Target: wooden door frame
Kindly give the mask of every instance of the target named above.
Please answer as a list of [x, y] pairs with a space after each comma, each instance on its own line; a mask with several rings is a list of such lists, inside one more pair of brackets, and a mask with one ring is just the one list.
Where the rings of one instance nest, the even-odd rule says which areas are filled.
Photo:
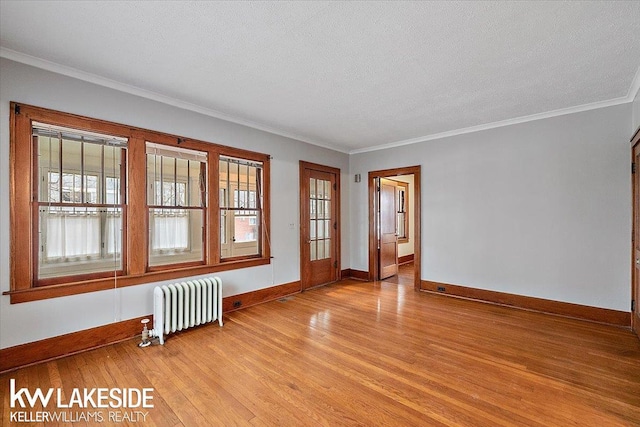
[[[631, 266], [631, 291], [632, 305], [635, 300], [636, 309], [637, 311], [640, 297], [636, 289], [637, 271], [635, 261], [636, 242], [634, 240], [636, 233], [640, 228], [640, 212], [638, 212], [636, 206], [640, 201], [636, 200], [638, 196], [636, 192], [637, 188], [636, 178], [632, 172], [631, 176], [632, 186], [632, 233]], [[631, 138], [631, 154], [633, 169], [632, 171], [636, 174], [640, 173], [637, 169], [640, 165], [636, 165], [634, 152], [637, 145], [640, 144], [640, 126]], [[638, 324], [637, 317], [634, 310], [631, 310], [631, 328], [640, 339], [640, 324]]]
[[374, 183], [376, 178], [387, 178], [391, 179], [401, 175], [413, 175], [414, 196], [412, 205], [414, 222], [414, 232], [412, 236], [414, 252], [414, 289], [419, 291], [421, 286], [421, 165], [406, 167], [373, 171], [368, 173], [368, 191], [369, 195], [368, 199], [369, 209], [369, 267], [368, 280], [373, 281], [378, 275], [378, 255], [375, 228], [375, 213], [374, 209], [375, 189]]
[[300, 250], [299, 254], [300, 262], [300, 285], [301, 291], [305, 289], [303, 285], [304, 276], [303, 272], [304, 268], [304, 260], [302, 255], [304, 252], [305, 239], [303, 236], [303, 209], [305, 209], [304, 202], [308, 197], [305, 191], [306, 185], [304, 181], [304, 170], [309, 169], [334, 174], [336, 178], [336, 196], [335, 201], [337, 229], [335, 231], [335, 236], [333, 248], [335, 252], [337, 264], [336, 279], [341, 281], [341, 209], [340, 202], [341, 194], [340, 179], [341, 169], [300, 160], [299, 163], [299, 189], [300, 193], [299, 206], [299, 232]]

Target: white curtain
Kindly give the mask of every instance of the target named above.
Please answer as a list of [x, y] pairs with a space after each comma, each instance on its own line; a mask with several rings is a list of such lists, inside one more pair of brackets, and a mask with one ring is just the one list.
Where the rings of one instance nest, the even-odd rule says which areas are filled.
[[152, 250], [156, 251], [177, 250], [181, 251], [188, 249], [189, 239], [189, 217], [186, 211], [173, 212], [156, 210], [151, 214], [151, 218], [152, 223], [151, 227], [152, 233], [151, 237], [152, 245]]
[[[43, 214], [45, 239], [46, 245], [45, 259], [51, 261], [67, 261], [100, 258], [102, 242], [104, 242], [107, 254], [119, 256], [122, 245], [121, 210], [100, 213], [96, 210], [87, 211], [79, 209], [73, 211], [66, 211], [58, 210]], [[104, 218], [105, 223], [104, 234], [102, 237], [100, 224]]]
[[46, 258], [51, 259], [86, 258], [99, 257], [101, 240], [100, 231], [100, 217], [98, 212], [74, 211], [58, 211], [45, 214], [46, 222]]

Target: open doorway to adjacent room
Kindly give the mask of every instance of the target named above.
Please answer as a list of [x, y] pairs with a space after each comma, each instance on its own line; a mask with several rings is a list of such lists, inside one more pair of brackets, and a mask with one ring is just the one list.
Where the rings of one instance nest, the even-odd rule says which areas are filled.
[[369, 280], [383, 280], [394, 283], [405, 284], [412, 284], [416, 290], [420, 289], [421, 268], [420, 221], [420, 166], [414, 166], [368, 172], [369, 196]]

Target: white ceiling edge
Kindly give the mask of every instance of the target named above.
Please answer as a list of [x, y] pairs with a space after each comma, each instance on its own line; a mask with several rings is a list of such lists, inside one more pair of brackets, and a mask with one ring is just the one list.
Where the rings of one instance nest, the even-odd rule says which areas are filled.
[[633, 102], [633, 98], [626, 96], [608, 100], [591, 103], [525, 116], [464, 128], [424, 136], [375, 146], [366, 148], [349, 151], [349, 154], [356, 154], [386, 149], [444, 138], [459, 135], [470, 133], [533, 121], [596, 109]]
[[345, 153], [349, 151], [325, 142], [312, 140], [302, 136], [275, 128], [270, 126], [228, 114], [187, 102], [155, 92], [140, 88], [136, 86], [126, 84], [67, 66], [2, 47], [0, 47], [0, 57], [56, 73], [120, 91], [173, 106], [178, 108], [195, 112], [208, 116], [292, 139], [304, 142], [324, 148]]
[[633, 102], [640, 89], [640, 66], [636, 72], [634, 78], [626, 96], [603, 101], [586, 104], [510, 119], [413, 138], [354, 150], [349, 150], [335, 146], [329, 143], [314, 140], [262, 124], [183, 101], [162, 94], [112, 80], [107, 78], [9, 49], [0, 46], [0, 57], [92, 83], [180, 108], [288, 138], [304, 142], [324, 148], [348, 154], [356, 154], [392, 148], [448, 137], [470, 133], [559, 116]]

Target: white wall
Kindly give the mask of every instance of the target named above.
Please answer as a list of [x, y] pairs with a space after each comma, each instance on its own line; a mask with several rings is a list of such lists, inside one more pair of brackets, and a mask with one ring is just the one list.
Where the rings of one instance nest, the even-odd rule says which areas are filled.
[[[0, 59], [0, 291], [9, 291], [9, 102], [14, 101], [139, 127], [266, 153], [273, 156], [271, 168], [271, 236], [273, 260], [270, 265], [219, 273], [224, 281], [224, 297], [299, 280], [299, 159], [341, 168], [343, 182], [349, 182], [347, 155], [192, 112], [7, 60]], [[8, 296], [0, 296], [0, 349], [152, 313], [152, 289], [155, 283], [113, 290], [11, 305]], [[342, 185], [342, 268], [349, 268], [349, 185]]]
[[[351, 173], [366, 176], [367, 171], [420, 164], [422, 168], [422, 279], [624, 311], [630, 310], [630, 252], [631, 214], [630, 161], [631, 103], [536, 121], [389, 149], [352, 155], [350, 159]], [[367, 251], [367, 183], [352, 184], [351, 261], [353, 269], [368, 270]]]

